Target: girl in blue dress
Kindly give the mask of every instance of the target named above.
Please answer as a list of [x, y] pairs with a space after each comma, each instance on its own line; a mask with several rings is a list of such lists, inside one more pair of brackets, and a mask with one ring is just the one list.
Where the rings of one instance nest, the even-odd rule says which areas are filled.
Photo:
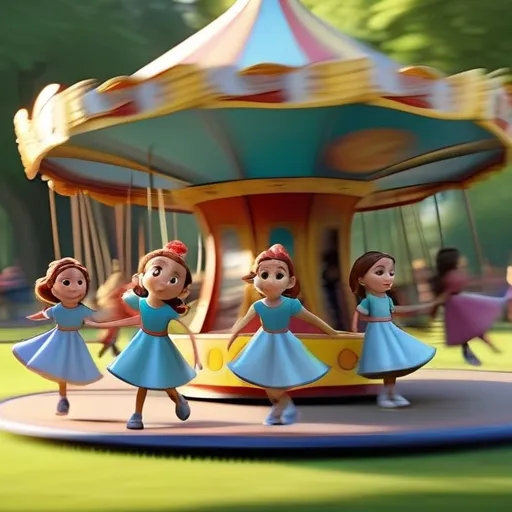
[[434, 307], [437, 301], [419, 306], [395, 306], [387, 293], [392, 287], [395, 276], [395, 261], [392, 256], [375, 250], [364, 254], [356, 260], [350, 272], [349, 283], [352, 291], [360, 301], [354, 314], [351, 331], [357, 332], [360, 318], [367, 322], [358, 374], [369, 379], [382, 379], [384, 384], [384, 392], [378, 396], [377, 403], [380, 407], [387, 408], [405, 407], [410, 405], [408, 400], [396, 392], [395, 386], [397, 378], [413, 373], [433, 359], [437, 350], [419, 341], [395, 325], [392, 320], [393, 313], [410, 313]]
[[317, 327], [328, 335], [336, 337], [339, 333], [314, 314], [305, 309], [297, 298], [300, 291], [299, 283], [296, 277], [292, 260], [282, 245], [276, 244], [260, 254], [256, 259], [251, 273], [243, 278], [246, 282], [251, 283], [264, 298], [254, 303], [243, 318], [239, 319], [233, 328], [232, 335], [228, 344], [228, 351], [242, 330], [258, 315], [261, 322], [261, 329], [256, 332], [242, 352], [228, 366], [237, 377], [246, 382], [264, 388], [273, 406], [264, 423], [266, 425], [292, 424], [297, 420], [297, 411], [288, 393], [290, 389], [304, 386], [320, 379], [329, 372], [330, 368], [308, 351], [302, 343], [289, 329], [291, 317], [297, 317]]
[[139, 315], [131, 318], [109, 322], [88, 324], [101, 328], [140, 325], [140, 329], [121, 353], [107, 368], [109, 372], [119, 379], [138, 388], [134, 412], [127, 423], [127, 429], [140, 430], [144, 428], [142, 413], [148, 390], [164, 390], [175, 405], [175, 411], [178, 418], [184, 422], [190, 415], [189, 402], [175, 389], [186, 384], [196, 376], [196, 372], [189, 365], [170, 339], [168, 333], [168, 324], [174, 320], [181, 324], [189, 335], [193, 345], [196, 368], [202, 369], [199, 358], [194, 335], [179, 318], [189, 310], [184, 302], [192, 282], [191, 272], [185, 261], [187, 247], [180, 241], [169, 242], [163, 249], [153, 251], [145, 255], [139, 262], [138, 275], [134, 276], [135, 288], [124, 295], [123, 299], [131, 309], [139, 310]]
[[58, 383], [60, 396], [57, 406], [57, 415], [68, 415], [70, 406], [67, 396], [67, 385], [87, 385], [102, 378], [79, 331], [88, 318], [95, 312], [81, 303], [88, 293], [90, 280], [88, 270], [77, 261], [71, 258], [64, 258], [50, 263], [45, 277], [38, 279], [35, 285], [35, 294], [38, 300], [49, 307], [27, 318], [34, 320], [52, 319], [57, 326], [45, 333], [13, 345], [13, 354], [27, 369], [51, 381]]

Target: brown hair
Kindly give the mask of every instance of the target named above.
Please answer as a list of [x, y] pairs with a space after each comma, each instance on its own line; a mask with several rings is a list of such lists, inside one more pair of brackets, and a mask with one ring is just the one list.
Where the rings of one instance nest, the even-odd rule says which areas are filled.
[[[142, 257], [139, 262], [138, 269], [138, 274], [144, 273], [149, 262], [155, 258], [160, 257], [168, 258], [185, 268], [186, 272], [185, 281], [183, 285], [183, 290], [192, 284], [192, 277], [190, 269], [184, 259], [188, 251], [187, 245], [177, 239], [166, 244], [164, 248], [152, 251]], [[180, 297], [176, 297], [165, 301], [163, 301], [181, 315], [185, 315], [189, 311], [189, 307]], [[148, 297], [148, 291], [140, 284], [134, 286], [133, 291], [138, 297]]]
[[382, 259], [387, 258], [395, 262], [395, 258], [389, 254], [378, 251], [369, 251], [356, 259], [351, 269], [349, 277], [349, 285], [351, 290], [357, 298], [366, 298], [366, 291], [359, 280], [363, 278], [366, 274], [376, 263]]
[[83, 275], [85, 280], [86, 286], [85, 294], [88, 294], [90, 283], [90, 277], [87, 268], [74, 258], [66, 257], [59, 260], [53, 261], [49, 265], [45, 276], [36, 280], [34, 291], [37, 299], [47, 306], [52, 306], [62, 302], [51, 292], [57, 278], [63, 271], [74, 268], [80, 271]]
[[[261, 252], [255, 259], [251, 272], [242, 278], [247, 283], [253, 284], [259, 267], [264, 261], [277, 260], [282, 262], [287, 265], [290, 277], [296, 277], [294, 266], [290, 256], [284, 247], [280, 244], [275, 244], [265, 251]], [[284, 291], [281, 295], [292, 298], [297, 298], [300, 293], [300, 284], [297, 278], [296, 278], [296, 282], [293, 288]]]

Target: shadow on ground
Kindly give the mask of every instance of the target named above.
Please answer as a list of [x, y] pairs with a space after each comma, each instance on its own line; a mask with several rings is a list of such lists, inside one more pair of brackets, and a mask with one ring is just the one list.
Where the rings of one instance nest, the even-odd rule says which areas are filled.
[[[498, 494], [494, 493], [471, 493], [469, 488], [467, 493], [419, 493], [399, 495], [395, 494], [346, 499], [342, 497], [328, 500], [285, 504], [260, 504], [242, 503], [234, 505], [221, 505], [191, 508], [180, 508], [180, 512], [338, 512], [343, 511], [360, 512], [420, 512], [447, 511], [456, 507], [463, 507], [464, 512], [479, 512], [485, 509], [495, 512], [508, 512], [512, 504], [512, 491]], [[150, 512], [174, 512], [178, 509], [171, 507], [153, 510]], [[121, 508], [113, 512], [124, 512]], [[340, 481], [340, 488], [344, 483]], [[285, 492], [291, 492], [288, 488]]]

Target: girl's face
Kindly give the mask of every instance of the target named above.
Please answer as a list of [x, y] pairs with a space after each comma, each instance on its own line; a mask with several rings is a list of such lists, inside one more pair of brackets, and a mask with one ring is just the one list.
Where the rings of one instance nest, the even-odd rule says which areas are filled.
[[188, 288], [184, 289], [187, 272], [183, 266], [171, 259], [166, 257], [156, 257], [148, 262], [145, 272], [139, 278], [143, 287], [152, 295], [162, 301], [170, 300], [178, 297], [183, 298], [189, 293]]
[[373, 265], [364, 276], [364, 277], [359, 280], [368, 292], [372, 292], [380, 294], [384, 294], [391, 289], [395, 278], [395, 265], [392, 259], [386, 258], [382, 258]]
[[276, 299], [280, 297], [283, 292], [294, 287], [296, 283], [296, 278], [290, 276], [289, 270], [287, 264], [279, 260], [267, 260], [269, 261], [264, 261], [259, 265], [256, 276], [253, 281], [255, 289], [266, 297], [272, 299]]
[[63, 303], [78, 304], [85, 298], [87, 291], [87, 283], [84, 274], [76, 268], [69, 268], [61, 272], [57, 277], [51, 291], [56, 298]]

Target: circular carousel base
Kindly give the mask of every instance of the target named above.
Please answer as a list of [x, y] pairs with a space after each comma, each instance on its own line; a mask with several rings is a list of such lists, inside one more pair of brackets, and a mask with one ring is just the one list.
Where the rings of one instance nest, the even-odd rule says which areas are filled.
[[402, 380], [399, 391], [413, 403], [411, 407], [398, 410], [381, 410], [373, 403], [355, 404], [299, 405], [300, 421], [295, 425], [267, 427], [261, 424], [270, 408], [263, 406], [191, 401], [192, 415], [185, 424], [175, 418], [173, 403], [161, 393], [153, 393], [148, 396], [144, 412], [145, 431], [127, 431], [124, 424], [133, 411], [134, 391], [126, 387], [119, 389], [88, 389], [70, 392], [70, 416], [58, 417], [54, 413], [58, 397], [56, 393], [33, 394], [9, 399], [0, 404], [0, 428], [14, 434], [44, 439], [130, 450], [165, 450], [181, 452], [215, 452], [256, 451], [260, 454], [282, 452], [304, 455], [339, 449], [344, 451], [391, 449], [395, 451], [494, 442], [512, 441], [512, 408], [508, 407], [512, 393], [512, 375], [507, 373], [424, 370]]

